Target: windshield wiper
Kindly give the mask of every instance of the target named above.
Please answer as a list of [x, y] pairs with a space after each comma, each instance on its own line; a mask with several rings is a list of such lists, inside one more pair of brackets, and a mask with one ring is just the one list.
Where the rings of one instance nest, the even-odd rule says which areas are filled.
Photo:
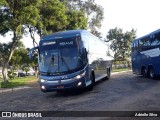
[[50, 72], [49, 72], [52, 66], [53, 64], [54, 66], [54, 55], [52, 55], [52, 57], [50, 59], [49, 64], [51, 64], [51, 66], [49, 65], [48, 67], [47, 74], [50, 74]]
[[64, 58], [61, 56], [60, 57], [61, 59], [65, 65], [68, 70], [70, 70], [70, 69]]
[[70, 69], [64, 58], [62, 57], [61, 52], [62, 51], [59, 51], [61, 60], [62, 60], [68, 70], [70, 70]]

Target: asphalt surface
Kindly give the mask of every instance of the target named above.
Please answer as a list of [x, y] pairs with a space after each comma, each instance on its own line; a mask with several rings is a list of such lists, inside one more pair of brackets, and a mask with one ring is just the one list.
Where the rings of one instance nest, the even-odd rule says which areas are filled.
[[[43, 93], [40, 91], [38, 83], [34, 84], [28, 87], [30, 88], [16, 90], [0, 93], [0, 111], [83, 111], [96, 111], [103, 111], [117, 111], [143, 111], [156, 111], [160, 111], [160, 79], [154, 80], [135, 75], [130, 71], [120, 73], [113, 74], [110, 80], [101, 81], [97, 83], [94, 87], [93, 91], [72, 92], [62, 93], [50, 92], [52, 93]], [[135, 120], [135, 119], [139, 120], [143, 119], [144, 120], [156, 120], [160, 119], [160, 117], [134, 117], [130, 118], [126, 117], [110, 117], [112, 116], [104, 117], [85, 117], [82, 114], [82, 117], [52, 117], [43, 118], [43, 119], [54, 120], [66, 120], [74, 119], [79, 120], [84, 119], [89, 120], [87, 119], [98, 120], [129, 120]], [[36, 119], [34, 118], [23, 118], [26, 119]], [[10, 119], [9, 117], [4, 119]], [[23, 119], [21, 118], [15, 118], [18, 119]]]

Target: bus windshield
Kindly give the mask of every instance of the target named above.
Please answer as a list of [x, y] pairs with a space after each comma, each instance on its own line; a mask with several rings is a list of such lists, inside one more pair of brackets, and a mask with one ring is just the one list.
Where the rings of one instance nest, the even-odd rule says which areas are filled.
[[65, 39], [65, 41], [64, 43], [64, 39], [50, 42], [42, 42], [40, 47], [39, 62], [39, 68], [40, 74], [52, 75], [63, 74], [67, 73], [66, 74], [82, 69], [84, 65], [83, 58], [82, 59], [79, 53], [78, 41], [74, 38], [70, 39]]

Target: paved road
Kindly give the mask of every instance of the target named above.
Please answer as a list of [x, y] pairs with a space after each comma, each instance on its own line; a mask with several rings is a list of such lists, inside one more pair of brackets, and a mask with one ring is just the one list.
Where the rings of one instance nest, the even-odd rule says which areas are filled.
[[[78, 94], [72, 93], [67, 93], [62, 94], [54, 92], [50, 93], [42, 93], [39, 89], [38, 84], [34, 85], [30, 88], [15, 91], [11, 92], [0, 93], [0, 111], [144, 111], [148, 110], [153, 111], [160, 111], [160, 80], [152, 80], [148, 78], [144, 78], [140, 76], [133, 75], [131, 71], [120, 73], [112, 75], [111, 79], [106, 81], [102, 81], [97, 83], [92, 91], [84, 91]], [[127, 118], [104, 118], [94, 118], [91, 120], [96, 119], [104, 120], [107, 119], [129, 119]], [[59, 120], [67, 118], [56, 118]], [[138, 120], [143, 119], [143, 118], [138, 118]], [[145, 118], [145, 119], [152, 119], [150, 118]], [[81, 119], [80, 117], [76, 119]], [[158, 119], [157, 117], [153, 119]], [[52, 118], [47, 118], [50, 119]], [[84, 118], [87, 119], [89, 118]]]

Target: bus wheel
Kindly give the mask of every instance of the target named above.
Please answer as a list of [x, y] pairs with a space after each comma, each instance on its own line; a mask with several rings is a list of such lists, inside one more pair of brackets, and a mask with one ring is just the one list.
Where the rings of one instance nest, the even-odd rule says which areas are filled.
[[153, 67], [150, 67], [149, 70], [149, 77], [153, 79], [155, 79], [155, 71]]
[[148, 76], [147, 71], [148, 70], [144, 67], [143, 69], [142, 67], [142, 73], [143, 77], [147, 77]]
[[90, 79], [91, 79], [91, 83], [87, 88], [88, 91], [92, 91], [93, 89], [94, 83], [95, 83], [93, 74], [91, 74]]

